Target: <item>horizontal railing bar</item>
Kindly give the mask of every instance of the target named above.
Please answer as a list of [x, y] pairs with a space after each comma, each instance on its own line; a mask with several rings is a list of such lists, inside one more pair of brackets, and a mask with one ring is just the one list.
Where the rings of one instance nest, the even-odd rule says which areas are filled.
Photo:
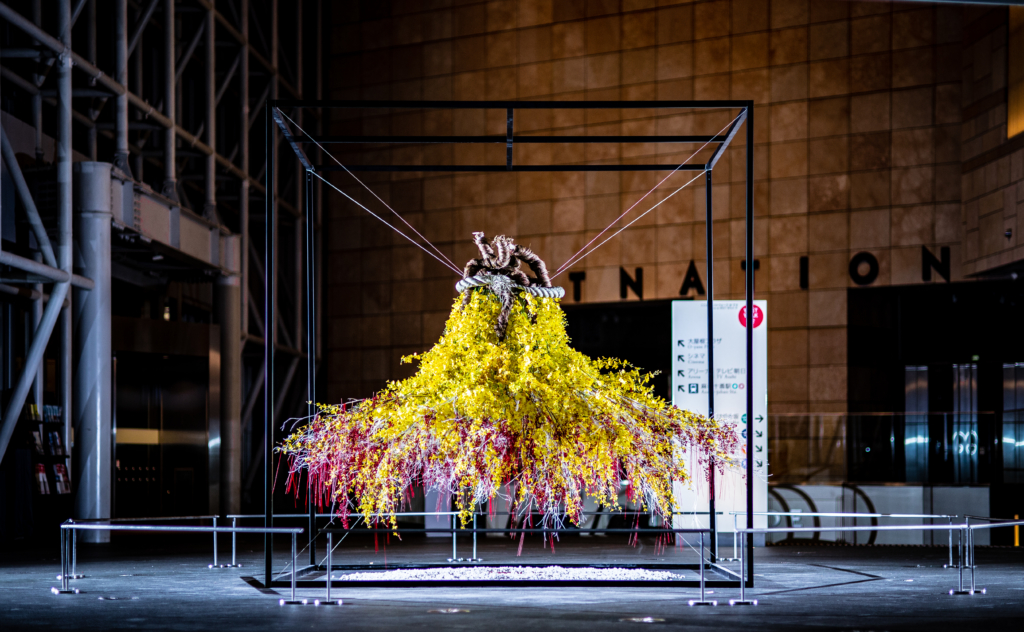
[[[372, 136], [345, 135], [314, 138], [307, 136], [296, 136], [295, 141], [305, 143], [334, 144], [387, 144], [391, 143], [422, 144], [445, 144], [449, 143], [466, 144], [506, 144], [508, 140], [506, 136], [460, 136], [422, 135], [398, 136], [376, 135]], [[724, 142], [728, 138], [722, 135], [700, 136], [691, 135], [685, 136], [623, 136], [513, 136], [512, 140], [513, 144], [598, 143], [697, 143]]]
[[72, 523], [60, 525], [62, 529], [77, 530], [116, 531], [159, 531], [182, 532], [213, 533], [260, 533], [297, 534], [305, 532], [302, 528], [296, 527], [292, 528], [276, 527], [267, 528], [261, 527], [212, 527], [190, 526], [152, 525], [124, 525], [102, 524], [85, 524]]
[[945, 525], [886, 525], [852, 526], [810, 527], [764, 528], [756, 528], [752, 529], [742, 528], [737, 529], [737, 533], [778, 533], [811, 532], [854, 531], [890, 531], [913, 530], [929, 530], [946, 531], [967, 528], [967, 524], [947, 524]]
[[487, 528], [475, 528], [471, 527], [463, 528], [454, 527], [450, 528], [376, 528], [365, 528], [353, 527], [349, 529], [341, 528], [325, 528], [323, 532], [340, 533], [355, 531], [370, 533], [392, 533], [396, 532], [417, 533], [450, 533], [455, 532], [463, 534], [480, 533], [585, 533], [593, 532], [600, 533], [656, 534], [679, 533], [711, 533], [711, 529], [682, 529], [648, 528], [642, 527], [633, 529], [627, 528], [597, 528], [581, 529], [569, 528], [557, 529], [528, 527], [511, 529]]
[[513, 165], [511, 169], [504, 165], [351, 165], [344, 167], [336, 165], [323, 164], [314, 166], [314, 170], [321, 172], [346, 171], [359, 172], [618, 172], [641, 171], [706, 171], [706, 165], [702, 164], [608, 164], [586, 165]]
[[[639, 515], [650, 515], [650, 512], [639, 512], [596, 511], [592, 512], [580, 512], [581, 515], [606, 516]], [[393, 516], [431, 516], [458, 515], [462, 512], [454, 511], [446, 512], [396, 512]], [[265, 514], [229, 514], [226, 518], [252, 519], [265, 518]], [[274, 514], [273, 518], [309, 518], [309, 513], [300, 514]], [[519, 515], [519, 513], [503, 512], [480, 512], [475, 515], [482, 516]], [[672, 515], [708, 515], [704, 512], [672, 512]], [[314, 517], [329, 518], [341, 517], [337, 514], [327, 513], [317, 513]], [[358, 513], [350, 513], [346, 517], [366, 517], [366, 514]], [[726, 512], [718, 511], [715, 515], [724, 515]], [[376, 514], [381, 518], [384, 514]]]
[[621, 101], [436, 101], [416, 100], [404, 101], [382, 100], [316, 100], [278, 99], [270, 102], [275, 107], [322, 108], [410, 109], [556, 109], [735, 109], [749, 107], [752, 102], [739, 100], [644, 101], [632, 101], [625, 104]]
[[996, 518], [988, 516], [983, 516], [966, 514], [964, 517], [973, 520], [983, 520], [995, 522], [1004, 521], [1013, 521], [1018, 519], [1016, 518]]
[[158, 521], [172, 521], [195, 520], [202, 520], [219, 518], [219, 516], [213, 515], [204, 515], [202, 516], [184, 516], [162, 517], [125, 518], [74, 519], [74, 523], [110, 523], [133, 522]]
[[[816, 517], [840, 517], [863, 518], [877, 518], [881, 517], [896, 518], [954, 518], [958, 515], [909, 514], [892, 514], [870, 513], [840, 513], [818, 512], [754, 512], [750, 515], [759, 516], [792, 516], [797, 517], [801, 516]], [[746, 512], [730, 512], [730, 515], [747, 515]]]
[[998, 522], [974, 525], [967, 525], [970, 530], [997, 528], [1013, 526], [1020, 526], [1024, 525], [1024, 520], [1014, 520], [1007, 522]]

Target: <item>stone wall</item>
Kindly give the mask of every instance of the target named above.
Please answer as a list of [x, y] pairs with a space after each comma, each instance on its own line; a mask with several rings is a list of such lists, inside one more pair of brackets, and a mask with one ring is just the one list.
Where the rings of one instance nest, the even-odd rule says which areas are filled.
[[1024, 71], [1024, 47], [1018, 50], [1016, 62], [1008, 53], [1009, 35], [1008, 11], [1024, 12], [1020, 7], [1009, 8], [965, 9], [965, 27], [963, 37], [963, 78], [962, 175], [964, 274], [981, 276], [1007, 274], [1011, 265], [1024, 259], [1024, 243], [1019, 234], [1024, 228], [1024, 133], [1008, 139], [1007, 120], [1009, 64], [1016, 63], [1018, 75]]
[[[999, 103], [970, 117], [976, 127], [961, 126], [962, 106], [1005, 87], [1005, 15], [1000, 50], [998, 26], [973, 39], [973, 57], [962, 47], [964, 11], [954, 6], [825, 0], [723, 0], [688, 3], [651, 0], [509, 0], [483, 3], [394, 1], [338, 3], [333, 18], [331, 96], [336, 99], [531, 100], [754, 99], [756, 106], [755, 183], [757, 291], [768, 303], [771, 413], [842, 412], [846, 409], [846, 294], [850, 286], [958, 281], [976, 267], [980, 227], [1001, 213], [982, 203], [998, 189], [999, 210], [1010, 201], [1011, 155], [976, 169], [993, 177], [962, 173], [961, 140], [967, 153], [987, 130], [999, 128]], [[398, 358], [429, 347], [440, 335], [454, 296], [455, 275], [336, 193], [328, 193], [328, 377], [330, 398], [363, 396], [412, 370]], [[474, 255], [469, 236], [473, 230], [514, 235], [556, 267], [653, 186], [663, 174], [440, 174], [404, 173], [366, 177], [367, 184], [459, 265]], [[582, 302], [620, 301], [620, 272], [643, 268], [643, 299], [677, 299], [690, 261], [706, 283], [703, 178], [574, 267], [587, 275], [581, 286]], [[660, 134], [715, 133], [731, 119], [728, 113], [660, 116], [655, 112], [619, 111], [517, 114], [516, 134]], [[743, 133], [714, 171], [715, 298], [743, 297]], [[334, 134], [505, 134], [504, 112], [416, 112], [375, 115], [352, 110], [331, 115]], [[571, 150], [563, 146], [523, 145], [516, 149], [516, 163], [681, 162], [693, 149], [622, 144]], [[504, 145], [338, 150], [342, 161], [413, 164], [417, 161], [504, 164]], [[334, 172], [332, 182], [376, 211], [391, 214], [348, 177]], [[978, 217], [964, 239], [961, 190]], [[978, 64], [973, 82], [966, 79], [961, 64]], [[667, 185], [678, 186], [693, 175], [677, 174]], [[984, 22], [986, 9], [968, 12]]]

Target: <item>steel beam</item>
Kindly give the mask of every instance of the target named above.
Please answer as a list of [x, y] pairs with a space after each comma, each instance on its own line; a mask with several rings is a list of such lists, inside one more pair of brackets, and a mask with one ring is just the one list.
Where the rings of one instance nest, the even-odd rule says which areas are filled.
[[190, 61], [202, 38], [207, 29], [207, 25], [204, 21], [198, 27], [189, 44], [176, 63], [175, 82], [180, 81], [182, 74]]
[[25, 209], [32, 231], [35, 236], [47, 266], [56, 267], [57, 263], [51, 243], [42, 222], [28, 186], [9, 140], [5, 130], [0, 129], [0, 143], [2, 147], [3, 160], [6, 162], [8, 171], [11, 175], [17, 192]]
[[25, 272], [38, 275], [57, 283], [71, 282], [73, 286], [85, 289], [92, 289], [94, 285], [92, 279], [71, 273], [59, 268], [54, 268], [33, 260], [5, 251], [0, 251], [0, 265], [6, 265]]
[[[126, 58], [132, 54], [141, 38], [144, 31], [160, 2], [160, 0], [151, 0], [149, 4], [136, 22], [133, 28], [133, 32], [127, 44], [127, 49]], [[125, 84], [125, 82], [119, 80], [120, 83]]]
[[62, 308], [69, 287], [69, 283], [57, 283], [54, 288], [42, 316], [39, 326], [35, 332], [27, 355], [22, 374], [14, 388], [4, 413], [0, 427], [0, 461], [5, 453], [34, 379], [36, 370], [40, 364], [47, 344]]

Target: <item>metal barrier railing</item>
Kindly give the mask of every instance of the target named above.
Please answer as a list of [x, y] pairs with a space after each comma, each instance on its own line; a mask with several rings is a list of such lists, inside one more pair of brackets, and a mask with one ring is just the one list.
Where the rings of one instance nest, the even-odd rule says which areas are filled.
[[[977, 591], [975, 575], [976, 575], [975, 548], [974, 532], [977, 530], [1010, 527], [1019, 527], [1024, 525], [1024, 520], [1006, 519], [968, 515], [966, 519], [968, 539], [967, 558], [965, 562], [971, 571], [971, 588], [965, 594], [972, 594]], [[986, 520], [988, 524], [970, 524], [970, 519], [981, 520]], [[980, 592], [986, 593], [986, 589], [982, 588]], [[960, 590], [963, 594], [963, 588], [961, 584]]]
[[[637, 528], [597, 528], [589, 529], [569, 528], [557, 529], [540, 527], [502, 528], [478, 528], [472, 527], [474, 537], [479, 533], [511, 534], [516, 533], [541, 533], [545, 534], [568, 533], [617, 533], [637, 535], [676, 534], [696, 533], [700, 535], [699, 550], [699, 574], [700, 600], [689, 600], [689, 606], [717, 605], [717, 600], [706, 600], [705, 571], [707, 566], [705, 555], [705, 534], [711, 534], [711, 529]], [[371, 533], [447, 533], [454, 530], [466, 532], [471, 529], [459, 529], [454, 526], [446, 529], [406, 528], [391, 529], [387, 528], [368, 528], [361, 531]], [[327, 565], [327, 600], [331, 599], [330, 595], [332, 564], [332, 559], [329, 554]], [[349, 529], [323, 529], [328, 535], [328, 552], [332, 550], [332, 534], [336, 532], [347, 533]]]
[[[937, 519], [946, 518], [948, 523], [947, 528], [949, 536], [948, 546], [949, 550], [949, 561], [946, 568], [954, 568], [958, 565], [953, 565], [953, 547], [952, 534], [954, 530], [952, 520], [961, 516], [955, 515], [921, 514], [894, 514], [839, 512], [753, 512], [753, 516], [784, 517], [814, 517], [855, 518], [926, 519]], [[747, 512], [729, 512], [733, 517], [733, 558], [724, 558], [724, 561], [736, 561], [738, 525], [737, 518], [741, 515], [745, 516]], [[839, 531], [844, 531], [839, 528], [824, 528], [820, 532]], [[785, 532], [794, 531], [798, 528], [788, 528]]]
[[[963, 524], [945, 525], [887, 525], [853, 526], [803, 527], [738, 529], [739, 534], [804, 532], [808, 533], [832, 531], [859, 532], [874, 531], [890, 531], [919, 530], [923, 531], [940, 530], [948, 530], [950, 526], [959, 530], [958, 547], [959, 590], [950, 590], [950, 594], [968, 594], [963, 588], [963, 579], [965, 536], [965, 531], [969, 531], [967, 523]], [[746, 571], [744, 561], [746, 545], [746, 538], [740, 537], [740, 569], [741, 601], [745, 599], [744, 590], [746, 581], [745, 576]]]
[[[985, 593], [986, 589], [977, 590], [974, 530], [1024, 526], [1024, 520], [1013, 520], [969, 515], [963, 524], [936, 525], [932, 524], [761, 528], [736, 528], [735, 534], [798, 533], [892, 531], [941, 531], [958, 530], [958, 588], [949, 590], [949, 595]], [[61, 542], [61, 588], [50, 588], [54, 594], [78, 594], [79, 590], [70, 588], [69, 581], [73, 575], [72, 548], [75, 533], [80, 530], [209, 533], [271, 533], [291, 535], [291, 560], [290, 599], [279, 599], [280, 604], [309, 604], [309, 599], [297, 600], [296, 587], [298, 573], [297, 558], [297, 536], [305, 531], [300, 527], [221, 527], [123, 524], [111, 524], [113, 520], [78, 522], [68, 520], [60, 526]], [[364, 529], [371, 533], [392, 533], [396, 531], [427, 533], [472, 532], [475, 538], [478, 533], [594, 533], [663, 534], [698, 533], [700, 537], [700, 600], [690, 600], [689, 605], [717, 605], [717, 600], [707, 601], [705, 590], [705, 534], [711, 534], [711, 529], [633, 528], [556, 529], [527, 527], [512, 529], [458, 529], [454, 524], [451, 528], [433, 529]], [[730, 605], [757, 605], [757, 600], [746, 600], [746, 538], [739, 536], [739, 571], [740, 597], [729, 601]], [[327, 536], [328, 550], [327, 554], [326, 601], [314, 600], [314, 604], [336, 603], [331, 596], [333, 560], [333, 534], [349, 529], [327, 528], [322, 530]], [[970, 588], [964, 589], [964, 567], [971, 569]], [[876, 517], [912, 517], [920, 514], [875, 514]], [[986, 520], [986, 524], [970, 524], [969, 519]], [[852, 514], [853, 517], [871, 517], [873, 514]], [[207, 517], [178, 517], [178, 519], [194, 519]], [[121, 523], [135, 520], [122, 518]], [[851, 517], [846, 513], [835, 517]], [[269, 588], [271, 578], [267, 577], [266, 582]]]
[[79, 594], [79, 589], [71, 589], [69, 585], [72, 553], [72, 540], [77, 540], [73, 536], [68, 538], [68, 530], [73, 534], [80, 530], [109, 531], [179, 532], [192, 533], [261, 533], [292, 534], [292, 569], [291, 595], [293, 602], [295, 598], [297, 535], [304, 532], [303, 528], [229, 527], [182, 526], [162, 525], [139, 525], [117, 524], [97, 524], [94, 520], [87, 523], [76, 523], [72, 521], [67, 521], [60, 526], [61, 544], [61, 588], [51, 587], [53, 594]]
[[[457, 553], [457, 536], [459, 531], [464, 533], [470, 529], [452, 530], [452, 557], [447, 560], [451, 562], [477, 562], [482, 561], [477, 555], [478, 547], [476, 528], [478, 513], [473, 513], [473, 552], [471, 558], [458, 558]], [[217, 538], [214, 533], [214, 546], [213, 563], [208, 568], [224, 568], [241, 567], [237, 562], [237, 537], [232, 534], [232, 564], [218, 565]], [[585, 516], [602, 516], [649, 515], [649, 512], [627, 511], [596, 511], [580, 513]], [[453, 511], [445, 512], [398, 512], [393, 515], [397, 517], [430, 516], [457, 516], [461, 512]], [[232, 520], [232, 525], [237, 527], [237, 521], [241, 519], [265, 519], [264, 514], [230, 514], [225, 517]], [[274, 514], [273, 518], [309, 518], [311, 514]], [[325, 518], [332, 519], [339, 516], [332, 513], [314, 513], [313, 518]], [[673, 512], [672, 515], [707, 515], [708, 512]], [[487, 512], [487, 516], [514, 515], [510, 512]], [[366, 517], [366, 514], [356, 513], [347, 516], [358, 518]], [[315, 533], [311, 531], [310, 536], [311, 540], [315, 539], [319, 532]], [[602, 533], [608, 529], [596, 529], [595, 533]], [[213, 517], [215, 527], [217, 517]], [[721, 515], [725, 512], [715, 512]], [[576, 529], [571, 531], [580, 531]]]
[[[213, 515], [200, 515], [197, 516], [140, 517], [126, 518], [73, 519], [74, 523], [95, 524], [114, 524], [138, 522], [156, 522], [198, 520], [213, 520], [213, 526], [216, 526], [217, 516]], [[72, 530], [71, 543], [71, 568], [68, 579], [79, 579], [84, 576], [77, 574], [77, 530]], [[214, 538], [214, 563], [216, 563], [216, 532]], [[63, 578], [63, 572], [57, 579]]]

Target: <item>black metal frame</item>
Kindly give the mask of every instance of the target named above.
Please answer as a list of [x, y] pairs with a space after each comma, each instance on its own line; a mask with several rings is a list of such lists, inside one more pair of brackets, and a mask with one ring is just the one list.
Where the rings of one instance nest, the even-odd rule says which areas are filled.
[[[274, 305], [274, 229], [275, 197], [273, 189], [275, 128], [280, 131], [305, 169], [308, 194], [311, 172], [329, 172], [343, 169], [335, 165], [314, 164], [302, 146], [315, 143], [414, 144], [506, 144], [506, 165], [349, 165], [349, 171], [390, 172], [547, 172], [704, 171], [706, 175], [707, 314], [709, 341], [713, 331], [713, 242], [712, 171], [742, 125], [746, 122], [745, 295], [747, 319], [746, 330], [746, 419], [753, 420], [753, 355], [754, 233], [753, 194], [754, 102], [744, 100], [690, 101], [413, 101], [347, 100], [269, 100], [266, 118], [267, 169], [264, 321], [269, 342], [264, 346], [265, 528], [273, 526], [274, 348], [270, 337], [277, 335]], [[294, 134], [281, 116], [280, 108], [417, 110], [434, 109], [462, 110], [475, 109], [506, 110], [506, 136], [326, 136], [315, 138]], [[617, 109], [692, 110], [725, 109], [740, 111], [724, 135], [602, 136], [515, 136], [514, 131], [514, 112], [518, 110], [564, 109]], [[624, 143], [712, 143], [717, 144], [706, 164], [625, 164], [515, 165], [513, 159], [514, 144], [555, 143]], [[753, 439], [755, 433], [747, 432], [746, 497], [747, 529], [753, 529]], [[714, 473], [711, 467], [709, 509], [711, 537], [711, 563], [717, 562], [717, 531], [714, 496]], [[714, 346], [709, 342], [709, 415], [714, 416]], [[265, 537], [265, 585], [271, 585], [273, 540], [269, 532]], [[307, 508], [310, 514], [310, 563], [315, 566], [315, 510], [310, 501]], [[753, 586], [753, 534], [747, 533], [747, 584]], [[310, 198], [307, 194], [305, 212], [307, 231], [313, 228]], [[311, 283], [312, 239], [307, 254], [307, 285]], [[315, 376], [315, 354], [308, 353], [309, 375]]]

